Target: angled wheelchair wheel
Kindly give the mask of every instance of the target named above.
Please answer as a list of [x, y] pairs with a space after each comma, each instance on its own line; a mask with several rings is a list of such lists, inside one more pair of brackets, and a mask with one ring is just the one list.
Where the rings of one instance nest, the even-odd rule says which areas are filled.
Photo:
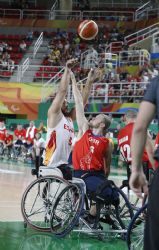
[[45, 232], [50, 231], [50, 217], [52, 209], [52, 207], [58, 196], [61, 192], [69, 183], [65, 180], [59, 177], [55, 176], [46, 176], [39, 178], [34, 181], [28, 186], [23, 195], [21, 202], [21, 209], [24, 220], [27, 224], [28, 225], [34, 229]]
[[74, 184], [70, 184], [70, 185], [64, 188], [61, 192], [57, 198], [53, 206], [53, 207], [50, 220], [51, 229], [52, 233], [58, 237], [63, 237], [69, 233], [78, 222], [78, 220], [84, 205], [84, 193], [82, 188], [78, 185]]
[[147, 209], [147, 205], [146, 203], [143, 207], [138, 210], [132, 219], [130, 223], [128, 228], [127, 233], [126, 239], [128, 247], [129, 250], [139, 250], [143, 249], [144, 230], [145, 226], [145, 220]]
[[133, 210], [125, 194], [120, 189], [115, 186], [115, 190], [118, 195], [117, 199], [112, 201], [111, 204], [107, 204], [107, 202], [101, 200], [97, 201], [97, 215], [96, 220], [93, 226], [93, 228], [99, 228], [99, 225], [102, 225], [103, 228], [105, 228], [107, 223], [107, 233], [110, 233], [113, 237], [114, 233], [121, 234], [123, 239], [125, 239], [128, 226], [133, 216]]

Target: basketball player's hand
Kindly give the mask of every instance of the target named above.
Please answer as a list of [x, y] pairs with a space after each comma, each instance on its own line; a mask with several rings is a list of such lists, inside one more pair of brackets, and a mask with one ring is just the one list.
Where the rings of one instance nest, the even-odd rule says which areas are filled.
[[96, 68], [91, 68], [88, 74], [88, 79], [90, 82], [94, 82], [95, 80], [99, 78], [100, 73], [98, 69]]
[[69, 59], [66, 63], [66, 67], [70, 69], [72, 68], [78, 63], [78, 59], [76, 58], [72, 58], [74, 59]]
[[129, 182], [130, 188], [139, 198], [143, 198], [142, 192], [143, 193], [147, 195], [148, 193], [148, 184], [145, 176], [143, 172], [144, 171], [138, 170], [133, 170], [133, 172], [131, 174]]

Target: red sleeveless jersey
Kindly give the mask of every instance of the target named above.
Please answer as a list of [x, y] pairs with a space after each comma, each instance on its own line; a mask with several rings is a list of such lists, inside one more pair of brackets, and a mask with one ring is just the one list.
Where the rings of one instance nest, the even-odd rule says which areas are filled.
[[[158, 132], [155, 139], [155, 151], [159, 145], [159, 132]], [[159, 162], [155, 160], [155, 167], [158, 168], [159, 166]]]
[[4, 141], [6, 132], [6, 129], [0, 129], [0, 140], [3, 141]]
[[159, 144], [159, 132], [158, 132], [155, 139], [155, 146], [156, 148]]
[[[134, 125], [134, 123], [130, 123], [127, 125], [119, 131], [118, 136], [118, 145], [120, 149], [120, 151], [122, 155], [126, 161], [126, 163], [127, 161], [130, 165], [132, 160], [131, 155], [131, 151], [130, 146], [132, 133]], [[148, 155], [145, 149], [143, 154], [142, 161], [145, 162], [149, 162]]]
[[104, 159], [107, 148], [109, 144], [109, 140], [106, 138], [102, 136], [97, 136], [93, 135], [91, 130], [87, 130], [84, 134], [79, 141], [76, 142], [73, 151], [72, 158], [74, 170], [86, 170], [84, 171], [92, 170], [97, 171], [104, 170]]

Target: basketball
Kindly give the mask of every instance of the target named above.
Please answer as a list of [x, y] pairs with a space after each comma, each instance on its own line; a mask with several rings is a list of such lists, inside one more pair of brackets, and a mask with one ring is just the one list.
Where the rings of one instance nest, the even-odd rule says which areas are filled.
[[95, 38], [98, 33], [98, 26], [95, 21], [91, 20], [85, 20], [81, 22], [78, 27], [78, 33], [81, 38], [85, 40], [91, 40]]

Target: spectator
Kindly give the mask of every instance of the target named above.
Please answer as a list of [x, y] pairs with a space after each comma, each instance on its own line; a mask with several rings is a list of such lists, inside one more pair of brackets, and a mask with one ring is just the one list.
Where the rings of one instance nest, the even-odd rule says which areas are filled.
[[26, 36], [27, 41], [31, 41], [32, 43], [33, 39], [33, 31], [31, 30], [29, 30]]
[[20, 53], [21, 52], [23, 53], [26, 52], [26, 46], [27, 48], [26, 44], [24, 40], [22, 40], [19, 46]]
[[38, 128], [37, 129], [38, 132], [42, 133], [46, 133], [47, 132], [47, 128], [45, 126], [43, 121], [41, 121]]
[[45, 140], [41, 137], [41, 133], [37, 132], [35, 135], [34, 144], [33, 143], [32, 157], [34, 161], [35, 159], [35, 165], [36, 169], [35, 173], [38, 177], [39, 167], [40, 165], [41, 167], [42, 163], [42, 157], [41, 157], [45, 148]]
[[4, 150], [5, 148], [8, 149], [8, 156], [11, 156], [11, 152], [13, 145], [13, 135], [9, 134], [10, 133], [6, 130], [5, 134], [4, 143]]
[[26, 140], [29, 141], [33, 146], [33, 140], [34, 142], [35, 135], [37, 131], [37, 130], [34, 124], [34, 121], [30, 121], [30, 126], [27, 128], [26, 133]]
[[5, 136], [6, 132], [6, 128], [4, 122], [2, 121], [0, 121], [0, 142], [4, 143]]

